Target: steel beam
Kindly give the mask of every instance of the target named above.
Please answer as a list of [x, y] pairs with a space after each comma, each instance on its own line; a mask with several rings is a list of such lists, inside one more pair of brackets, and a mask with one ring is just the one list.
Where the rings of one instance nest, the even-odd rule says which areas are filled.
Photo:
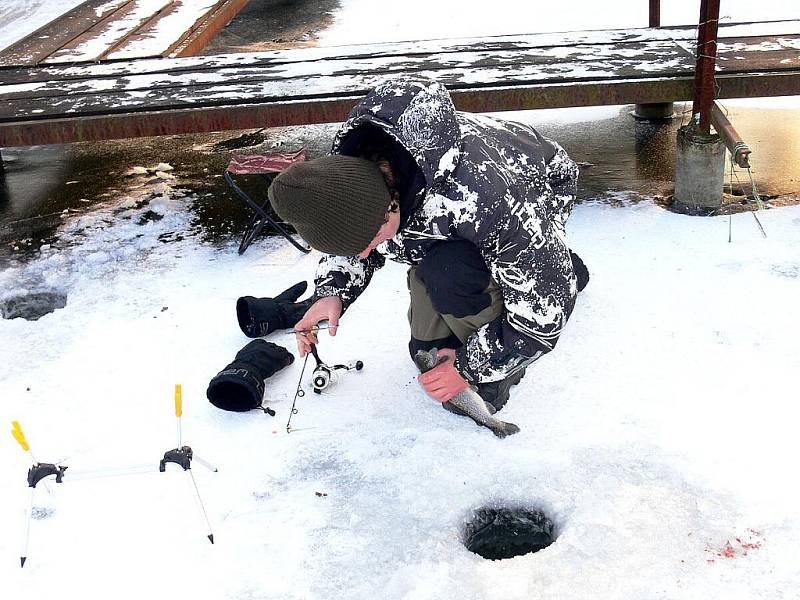
[[0, 147], [26, 146], [42, 144], [53, 144], [206, 132], [334, 122], [342, 122], [352, 108], [363, 96], [341, 98], [313, 99], [304, 101], [208, 107], [152, 112], [125, 113], [77, 118], [49, 119], [0, 124]]
[[[367, 93], [358, 93], [328, 98], [311, 98], [293, 101], [242, 104], [208, 107], [200, 106], [178, 110], [125, 113], [75, 118], [45, 119], [0, 124], [0, 147], [24, 146], [191, 133], [338, 122], [342, 122], [355, 104]], [[528, 85], [449, 89], [457, 109], [472, 112], [486, 112], [533, 109], [684, 101], [693, 98], [693, 77], [688, 75], [677, 78], [614, 80], [575, 83], [532, 84]], [[800, 94], [800, 71], [790, 73], [718, 75], [719, 98], [764, 97]]]

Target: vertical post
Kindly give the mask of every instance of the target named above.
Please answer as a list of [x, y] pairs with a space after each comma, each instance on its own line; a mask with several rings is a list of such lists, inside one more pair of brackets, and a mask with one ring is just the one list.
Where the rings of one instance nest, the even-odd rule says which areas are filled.
[[701, 0], [700, 15], [698, 34], [697, 54], [693, 103], [692, 112], [694, 118], [699, 120], [699, 132], [706, 134], [710, 134], [711, 108], [715, 96], [714, 83], [715, 62], [717, 46], [717, 36], [720, 4], [720, 0]]
[[649, 0], [649, 27], [654, 28], [660, 27], [660, 0]]

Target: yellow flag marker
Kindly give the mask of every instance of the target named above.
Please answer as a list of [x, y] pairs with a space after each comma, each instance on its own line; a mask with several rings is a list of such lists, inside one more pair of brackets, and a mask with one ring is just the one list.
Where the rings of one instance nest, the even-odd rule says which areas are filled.
[[182, 417], [182, 393], [181, 384], [175, 384], [175, 411], [176, 417]]
[[24, 451], [28, 452], [30, 451], [30, 447], [26, 439], [24, 434], [18, 421], [12, 421], [12, 434], [15, 439], [20, 445]]

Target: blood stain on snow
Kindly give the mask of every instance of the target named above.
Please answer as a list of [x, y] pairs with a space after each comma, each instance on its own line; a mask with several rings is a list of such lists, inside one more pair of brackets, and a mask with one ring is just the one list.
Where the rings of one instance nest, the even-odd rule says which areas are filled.
[[[729, 539], [723, 547], [718, 549], [707, 547], [705, 552], [714, 554], [715, 556], [729, 559], [742, 556], [747, 556], [750, 551], [756, 550], [762, 548], [762, 541], [756, 538], [762, 538], [762, 534], [756, 530], [748, 529], [746, 536], [734, 537], [732, 543]], [[715, 559], [711, 558], [706, 560], [710, 564], [715, 563]]]

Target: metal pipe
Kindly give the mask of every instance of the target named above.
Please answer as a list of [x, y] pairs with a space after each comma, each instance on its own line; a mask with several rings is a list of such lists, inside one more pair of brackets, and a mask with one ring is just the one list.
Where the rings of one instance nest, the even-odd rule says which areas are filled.
[[715, 63], [717, 48], [717, 35], [720, 4], [720, 0], [701, 0], [700, 20], [698, 30], [698, 38], [695, 74], [695, 86], [692, 113], [695, 118], [699, 117], [699, 131], [706, 134], [710, 133], [711, 115], [711, 108], [715, 95], [714, 79], [715, 75]]
[[660, 0], [649, 0], [649, 27], [656, 28], [661, 26], [660, 21]]
[[731, 155], [733, 161], [741, 168], [750, 169], [749, 156], [752, 152], [748, 145], [744, 142], [739, 134], [728, 119], [717, 102], [713, 102], [711, 109], [711, 120], [716, 130], [721, 137]]

